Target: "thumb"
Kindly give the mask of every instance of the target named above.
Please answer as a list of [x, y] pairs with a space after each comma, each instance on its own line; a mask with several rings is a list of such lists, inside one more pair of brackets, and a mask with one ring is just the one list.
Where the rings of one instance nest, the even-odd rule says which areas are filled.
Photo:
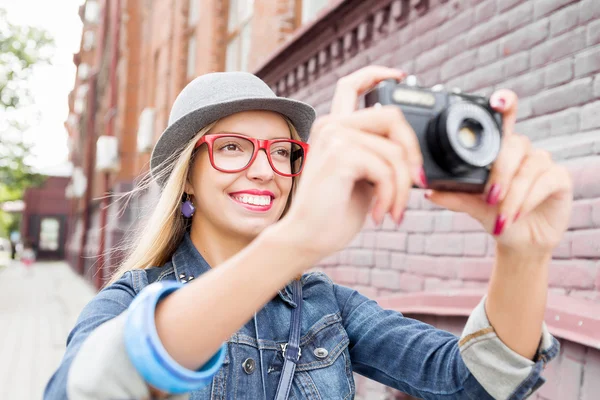
[[473, 194], [453, 192], [442, 192], [429, 189], [425, 191], [425, 198], [435, 204], [452, 211], [466, 213], [477, 220], [485, 226], [487, 221], [489, 212], [489, 206], [480, 196]]

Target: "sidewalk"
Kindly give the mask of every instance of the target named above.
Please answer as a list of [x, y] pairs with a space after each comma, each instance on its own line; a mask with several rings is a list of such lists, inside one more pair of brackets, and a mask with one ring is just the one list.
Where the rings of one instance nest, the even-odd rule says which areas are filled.
[[72, 328], [81, 310], [95, 294], [94, 288], [73, 272], [65, 262], [39, 262], [34, 264], [32, 271], [26, 272], [21, 262], [13, 262], [7, 268], [0, 268], [0, 399], [37, 400], [42, 398], [43, 389], [62, 358], [68, 334]]

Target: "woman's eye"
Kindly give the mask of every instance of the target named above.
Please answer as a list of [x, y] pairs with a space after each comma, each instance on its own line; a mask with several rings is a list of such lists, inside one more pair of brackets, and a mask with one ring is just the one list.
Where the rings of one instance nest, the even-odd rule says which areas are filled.
[[290, 155], [290, 152], [286, 149], [281, 148], [274, 151], [275, 155], [282, 157], [286, 157], [287, 159]]
[[239, 146], [236, 144], [231, 143], [229, 144], [223, 145], [220, 149], [220, 150], [233, 151], [239, 150]]

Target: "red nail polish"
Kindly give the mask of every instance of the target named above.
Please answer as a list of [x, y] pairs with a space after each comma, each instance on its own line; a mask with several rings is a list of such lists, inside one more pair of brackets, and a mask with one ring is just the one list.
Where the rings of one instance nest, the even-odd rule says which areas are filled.
[[504, 99], [502, 98], [496, 98], [492, 100], [492, 104], [491, 104], [493, 108], [502, 109], [504, 109], [506, 103]]
[[404, 218], [404, 212], [403, 210], [397, 220], [396, 225], [400, 225], [402, 222]]
[[425, 172], [423, 168], [421, 167], [420, 173], [420, 177], [423, 188], [427, 188], [428, 184]]
[[506, 220], [505, 215], [504, 217], [501, 213], [497, 218], [496, 221], [493, 234], [495, 235], [499, 235], [502, 233]]
[[493, 184], [490, 188], [487, 198], [487, 203], [491, 205], [494, 205], [498, 202], [500, 194], [500, 186], [497, 184]]

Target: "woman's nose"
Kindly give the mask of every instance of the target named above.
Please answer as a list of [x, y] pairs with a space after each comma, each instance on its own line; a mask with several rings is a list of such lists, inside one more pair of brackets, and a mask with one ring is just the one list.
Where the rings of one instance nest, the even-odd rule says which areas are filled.
[[257, 155], [254, 161], [247, 170], [247, 174], [250, 179], [271, 180], [273, 177], [274, 172], [270, 164], [265, 150], [260, 150]]

